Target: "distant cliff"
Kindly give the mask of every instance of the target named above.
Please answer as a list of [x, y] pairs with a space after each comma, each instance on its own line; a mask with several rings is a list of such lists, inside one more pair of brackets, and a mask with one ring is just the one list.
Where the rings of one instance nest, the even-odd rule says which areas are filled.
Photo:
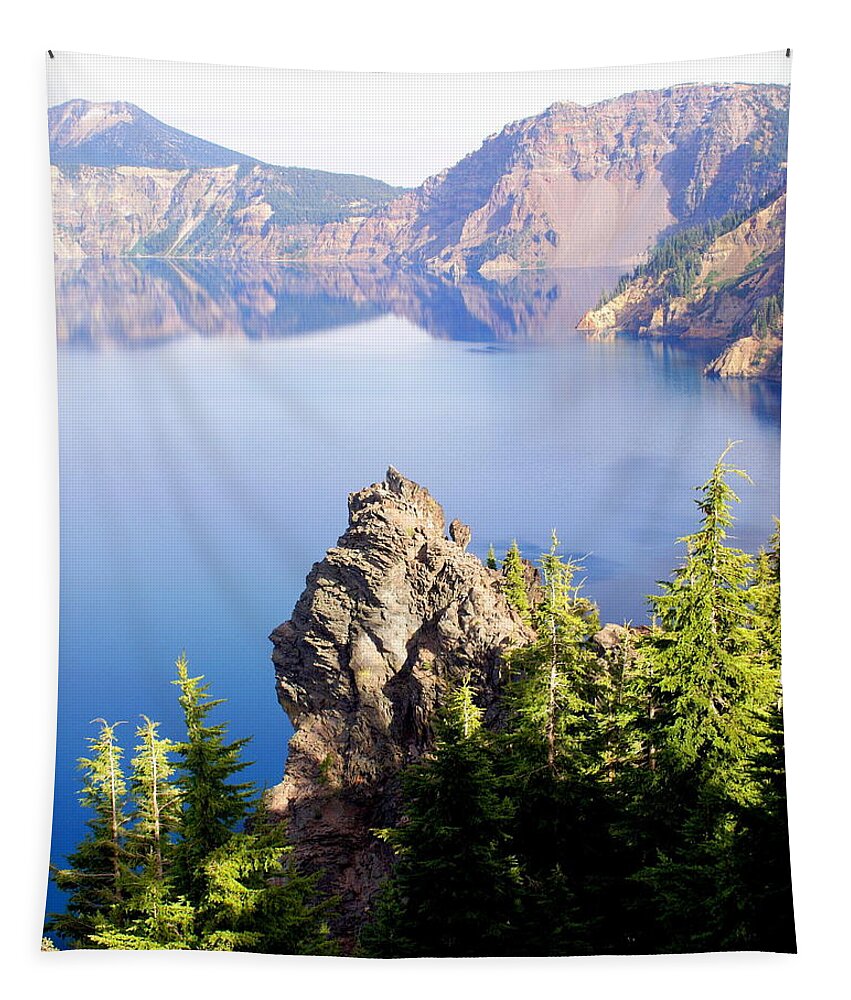
[[475, 270], [489, 276], [521, 267], [632, 266], [667, 227], [752, 208], [784, 183], [788, 88], [771, 85], [694, 85], [631, 94], [586, 107], [563, 101], [532, 117], [508, 125], [455, 165], [403, 193], [370, 179], [264, 165], [234, 153], [231, 164], [222, 165], [222, 150], [171, 129], [130, 106], [95, 106], [106, 110], [52, 109], [56, 251], [59, 255], [247, 257], [408, 264], [455, 276]]
[[427, 491], [390, 468], [385, 480], [349, 496], [349, 526], [336, 545], [312, 570], [290, 620], [271, 633], [278, 697], [296, 729], [289, 746], [285, 779], [269, 795], [270, 809], [284, 820], [298, 856], [309, 868], [324, 870], [326, 887], [340, 896], [343, 934], [353, 932], [391, 863], [387, 850], [372, 832], [399, 820], [399, 770], [431, 747], [433, 716], [448, 687], [469, 676], [483, 705], [495, 703], [501, 658], [508, 648], [527, 642], [530, 634], [502, 595], [498, 575], [465, 551], [470, 529], [453, 520], [447, 537], [443, 510]]
[[367, 214], [390, 199], [398, 190], [369, 178], [282, 167], [244, 164], [222, 167], [171, 169], [131, 166], [102, 167], [88, 165], [52, 166], [55, 253], [61, 257], [101, 256], [106, 257], [139, 256], [233, 259], [297, 259], [304, 256], [321, 226], [330, 221]]
[[714, 217], [732, 208], [749, 208], [781, 184], [785, 175], [787, 87], [742, 84], [721, 86], [691, 85], [630, 94], [587, 107], [567, 102], [555, 103], [542, 114], [510, 124], [458, 163], [366, 218], [323, 228], [312, 249], [319, 256], [340, 252], [366, 260], [390, 254], [443, 271], [480, 270], [486, 274], [522, 266], [571, 266], [631, 265], [673, 222]]
[[48, 123], [52, 171], [55, 252], [60, 257], [123, 256], [246, 258], [296, 258], [302, 256], [322, 224], [368, 214], [402, 190], [372, 178], [294, 167], [273, 166], [172, 128], [126, 101], [96, 104], [76, 99], [48, 110]]
[[688, 233], [659, 247], [647, 270], [640, 269], [631, 280], [623, 282], [614, 297], [584, 315], [577, 328], [586, 331], [617, 330], [642, 336], [663, 336], [724, 341], [727, 345], [706, 368], [706, 373], [729, 377], [757, 377], [779, 380], [781, 374], [785, 229], [785, 192], [714, 238], [706, 236], [702, 245], [699, 231], [690, 243]]

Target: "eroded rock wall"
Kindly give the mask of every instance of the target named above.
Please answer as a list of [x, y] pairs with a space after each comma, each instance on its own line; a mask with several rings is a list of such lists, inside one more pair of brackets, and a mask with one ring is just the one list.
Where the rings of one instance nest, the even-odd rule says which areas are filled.
[[344, 936], [355, 931], [390, 863], [387, 850], [372, 832], [399, 819], [399, 771], [431, 747], [433, 717], [448, 687], [469, 676], [484, 707], [493, 706], [498, 692], [501, 658], [508, 649], [527, 642], [531, 635], [501, 594], [500, 575], [465, 550], [471, 531], [459, 521], [453, 521], [447, 538], [444, 511], [428, 491], [390, 467], [385, 480], [349, 496], [349, 526], [336, 545], [312, 569], [290, 620], [271, 633], [278, 697], [294, 726], [284, 781], [269, 793], [270, 809], [287, 823], [289, 836], [306, 868], [324, 870], [326, 888], [341, 897], [340, 931]]

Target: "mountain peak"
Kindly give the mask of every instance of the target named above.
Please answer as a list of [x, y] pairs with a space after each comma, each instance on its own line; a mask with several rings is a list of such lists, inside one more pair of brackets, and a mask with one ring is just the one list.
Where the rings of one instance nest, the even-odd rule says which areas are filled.
[[97, 134], [107, 131], [120, 122], [138, 121], [149, 116], [134, 104], [125, 101], [107, 102], [93, 102], [78, 98], [49, 109], [48, 116], [50, 139], [60, 146], [78, 143]]
[[181, 169], [193, 167], [215, 167], [259, 163], [256, 159], [199, 138], [165, 124], [132, 103], [127, 101], [97, 102], [76, 98], [48, 109], [48, 121], [51, 162], [58, 165], [135, 166]]

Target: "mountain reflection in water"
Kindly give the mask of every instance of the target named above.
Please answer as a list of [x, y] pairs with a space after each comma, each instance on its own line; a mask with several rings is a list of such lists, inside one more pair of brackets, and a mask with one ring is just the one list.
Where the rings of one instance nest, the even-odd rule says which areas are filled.
[[60, 342], [100, 348], [110, 345], [143, 346], [186, 335], [243, 337], [261, 339], [303, 334], [357, 323], [388, 314], [404, 318], [439, 339], [485, 342], [517, 342], [541, 340], [572, 331], [584, 311], [618, 278], [619, 271], [610, 268], [508, 272], [499, 280], [470, 279], [453, 283], [429, 274], [383, 267], [358, 268], [279, 265], [260, 262], [224, 263], [192, 260], [126, 259], [57, 263], [58, 335]]

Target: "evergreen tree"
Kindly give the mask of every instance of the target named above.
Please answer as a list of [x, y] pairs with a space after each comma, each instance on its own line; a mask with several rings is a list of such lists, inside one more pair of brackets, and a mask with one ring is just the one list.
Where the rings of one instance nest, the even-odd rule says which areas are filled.
[[769, 541], [768, 548], [760, 551], [757, 561], [754, 585], [752, 589], [752, 599], [755, 611], [760, 620], [759, 633], [760, 645], [770, 668], [778, 682], [781, 664], [781, 620], [780, 567], [780, 528], [779, 521], [775, 520], [775, 529]]
[[486, 561], [487, 568], [494, 570], [498, 570], [498, 564], [494, 549], [493, 544], [490, 544], [488, 550]]
[[180, 795], [174, 780], [175, 769], [171, 759], [178, 746], [170, 739], [159, 736], [159, 724], [143, 716], [143, 724], [137, 728], [136, 735], [139, 742], [132, 762], [131, 783], [133, 826], [128, 838], [128, 848], [136, 864], [152, 874], [160, 881], [164, 880], [169, 853], [173, 845], [173, 835], [180, 826]]
[[507, 601], [518, 613], [523, 620], [528, 623], [531, 621], [531, 611], [523, 562], [517, 542], [514, 540], [507, 552], [502, 567], [503, 576], [502, 589]]
[[661, 853], [656, 861], [638, 875], [652, 891], [652, 908], [656, 925], [649, 950], [680, 952], [715, 950], [758, 950], [794, 953], [796, 949], [786, 806], [785, 771], [783, 760], [782, 723], [779, 710], [771, 713], [771, 727], [765, 745], [749, 766], [757, 793], [747, 802], [728, 800], [726, 813], [710, 832], [700, 813], [690, 813], [685, 820], [683, 841], [676, 848]]
[[515, 862], [506, 853], [509, 806], [497, 790], [491, 754], [482, 725], [482, 712], [473, 702], [472, 692], [466, 684], [451, 694], [437, 726], [434, 756], [404, 771], [404, 823], [382, 833], [397, 855], [395, 869], [383, 891], [372, 922], [362, 931], [361, 949], [372, 957], [452, 956], [481, 956], [513, 953], [519, 878]]
[[626, 623], [619, 631], [617, 641], [597, 658], [600, 670], [596, 673], [594, 695], [598, 722], [600, 726], [600, 762], [602, 774], [607, 782], [612, 783], [645, 763], [645, 734], [647, 717], [646, 690], [638, 648], [640, 633], [636, 633]]
[[53, 870], [55, 885], [69, 896], [65, 914], [51, 914], [46, 926], [68, 940], [75, 948], [87, 948], [97, 945], [91, 938], [99, 917], [122, 902], [128, 871], [125, 853], [125, 842], [127, 830], [126, 800], [127, 788], [122, 766], [123, 751], [116, 739], [116, 728], [120, 723], [109, 724], [104, 719], [95, 719], [101, 727], [97, 736], [89, 738], [90, 756], [79, 758], [78, 766], [85, 776], [79, 803], [92, 812], [87, 821], [88, 835], [68, 858], [70, 868]]
[[713, 909], [718, 927], [717, 936], [723, 947], [733, 950], [759, 950], [794, 953], [796, 948], [786, 796], [785, 759], [782, 711], [778, 702], [769, 714], [769, 731], [765, 747], [752, 764], [752, 771], [759, 790], [758, 801], [740, 806], [734, 810], [735, 834], [730, 849], [719, 858], [716, 868], [720, 873], [714, 881]]
[[179, 826], [180, 840], [175, 849], [175, 872], [177, 889], [193, 903], [198, 903], [206, 891], [205, 859], [229, 840], [236, 825], [246, 818], [254, 788], [250, 782], [234, 782], [232, 778], [251, 764], [241, 759], [241, 753], [249, 738], [226, 742], [227, 725], [223, 723], [207, 724], [207, 716], [224, 700], [209, 698], [209, 684], [202, 684], [203, 677], [190, 677], [185, 653], [176, 662], [178, 677], [174, 682], [180, 690], [179, 700], [186, 727], [186, 741], [177, 745], [180, 770], [178, 785], [181, 802], [181, 812]]
[[685, 560], [661, 594], [650, 599], [658, 622], [641, 647], [654, 717], [649, 728], [651, 770], [635, 803], [632, 830], [643, 843], [646, 861], [637, 878], [647, 889], [647, 909], [639, 922], [649, 934], [644, 941], [649, 950], [686, 951], [726, 947], [730, 922], [723, 887], [731, 885], [730, 865], [737, 847], [742, 816], [759, 807], [763, 793], [755, 764], [769, 750], [770, 714], [776, 702], [778, 677], [769, 664], [759, 636], [765, 621], [756, 606], [764, 591], [755, 592], [753, 559], [740, 550], [726, 544], [733, 521], [732, 504], [739, 501], [728, 481], [731, 476], [748, 477], [726, 462], [729, 445], [700, 489], [700, 528], [682, 541], [688, 546]]
[[[226, 726], [205, 724], [208, 713], [221, 702], [210, 698], [200, 678], [190, 678], [185, 655], [177, 661], [180, 700], [187, 726], [187, 742], [178, 745], [159, 735], [159, 724], [143, 716], [132, 766], [130, 788], [132, 803], [129, 828], [121, 806], [121, 893], [112, 892], [88, 919], [86, 942], [100, 948], [132, 950], [170, 949], [233, 950], [289, 954], [330, 954], [334, 950], [327, 926], [327, 914], [335, 901], [321, 898], [316, 886], [318, 875], [306, 876], [295, 868], [282, 826], [269, 820], [261, 800], [254, 804], [246, 831], [234, 832], [233, 826], [249, 812], [250, 784], [235, 784], [228, 780], [246, 766], [239, 757], [246, 740], [225, 743]], [[104, 790], [111, 772], [119, 797], [126, 792], [118, 766], [120, 754], [109, 726], [94, 743], [98, 752], [86, 765], [94, 771], [105, 826], [110, 812]], [[179, 752], [185, 771], [178, 778], [171, 757]]]
[[532, 747], [543, 753], [547, 769], [553, 774], [560, 763], [569, 763], [572, 770], [593, 766], [588, 758], [593, 751], [594, 681], [595, 659], [586, 639], [599, 628], [596, 607], [580, 596], [580, 587], [574, 584], [576, 565], [558, 555], [559, 541], [553, 531], [551, 550], [541, 559], [543, 578], [542, 596], [530, 618], [538, 637], [535, 642], [514, 652], [508, 660], [513, 680], [507, 698], [512, 720], [512, 739], [526, 742], [531, 767], [538, 768]]
[[617, 817], [613, 795], [605, 784], [615, 765], [605, 752], [614, 753], [614, 736], [609, 725], [611, 681], [588, 640], [600, 628], [596, 608], [583, 596], [575, 578], [577, 565], [560, 557], [558, 540], [554, 532], [551, 549], [541, 560], [543, 592], [531, 618], [538, 639], [509, 656], [511, 678], [506, 691], [507, 724], [502, 736], [501, 773], [513, 804], [512, 845], [523, 875], [521, 895], [524, 953], [545, 955], [580, 954], [613, 950], [623, 935], [612, 925], [620, 921], [620, 907], [611, 887], [625, 876], [623, 855], [613, 835]]
[[133, 879], [131, 896], [98, 917], [92, 939], [99, 947], [115, 950], [190, 950], [200, 947], [196, 932], [197, 910], [185, 897], [175, 895], [170, 882], [158, 878], [151, 870], [145, 869]]
[[178, 745], [159, 735], [159, 724], [142, 715], [143, 723], [136, 729], [136, 754], [131, 763], [130, 792], [131, 800], [130, 825], [126, 838], [127, 872], [125, 897], [99, 918], [93, 940], [102, 947], [132, 950], [187, 948], [193, 947], [194, 908], [184, 898], [175, 896], [170, 877], [171, 863], [175, 849], [174, 836], [180, 824], [180, 800], [171, 756]]
[[250, 820], [248, 832], [237, 833], [206, 859], [204, 866], [207, 890], [199, 908], [200, 922], [200, 947], [206, 950], [246, 951], [273, 954], [327, 955], [337, 953], [327, 922], [336, 900], [321, 897], [317, 888], [318, 874], [306, 876], [299, 872], [291, 856], [292, 848], [286, 844], [283, 825], [270, 821], [260, 800]]
[[734, 805], [732, 812], [732, 833], [728, 849], [715, 858], [712, 904], [715, 937], [725, 949], [792, 952], [796, 950], [786, 802], [785, 757], [780, 671], [781, 661], [780, 592], [780, 529], [777, 521], [768, 546], [759, 553], [751, 596], [758, 624], [759, 646], [771, 675], [774, 691], [771, 705], [765, 714], [766, 736], [762, 749], [748, 763], [749, 772], [757, 791], [753, 801]]
[[728, 480], [732, 475], [748, 479], [746, 474], [725, 461], [732, 445], [728, 445], [699, 493], [700, 529], [682, 540], [687, 549], [686, 559], [670, 581], [662, 584], [662, 594], [649, 598], [658, 624], [641, 648], [651, 675], [651, 695], [659, 707], [653, 739], [659, 753], [659, 767], [672, 774], [687, 775], [696, 783], [743, 801], [749, 797], [747, 763], [761, 750], [765, 728], [759, 722], [771, 705], [776, 685], [760, 651], [758, 628], [761, 622], [752, 604], [753, 560], [748, 554], [725, 543], [734, 520], [731, 504], [739, 501]]

